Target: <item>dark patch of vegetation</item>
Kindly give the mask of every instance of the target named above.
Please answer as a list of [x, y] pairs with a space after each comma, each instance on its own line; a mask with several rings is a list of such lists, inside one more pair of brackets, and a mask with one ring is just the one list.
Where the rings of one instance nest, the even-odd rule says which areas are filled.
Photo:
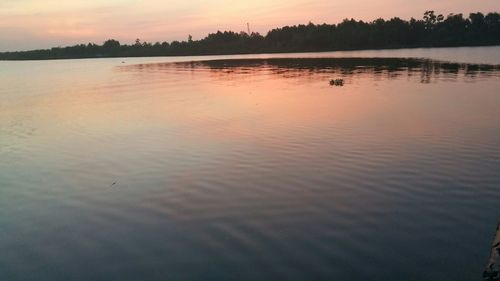
[[490, 257], [483, 273], [483, 279], [486, 281], [500, 281], [500, 220], [497, 224], [495, 235], [492, 245], [491, 250]]
[[342, 79], [333, 79], [329, 81], [329, 84], [332, 86], [343, 86], [344, 84], [344, 80]]
[[485, 15], [479, 12], [470, 14], [467, 19], [461, 14], [437, 15], [432, 11], [426, 11], [422, 19], [418, 20], [413, 18], [408, 21], [396, 17], [389, 20], [379, 19], [369, 22], [346, 19], [338, 24], [322, 24], [318, 25], [311, 23], [306, 25], [288, 26], [271, 30], [264, 37], [258, 33], [233, 32], [228, 31], [213, 33], [200, 40], [192, 40], [191, 35], [187, 41], [160, 42], [152, 43], [136, 40], [135, 44], [123, 45], [112, 39], [105, 41], [102, 46], [92, 43], [41, 50], [0, 53], [1, 60], [57, 59], [111, 57], [172, 56], [198, 55], [239, 54], [274, 52], [303, 52], [368, 49], [421, 47], [481, 46], [492, 45], [500, 45], [500, 14], [495, 12], [489, 13]]

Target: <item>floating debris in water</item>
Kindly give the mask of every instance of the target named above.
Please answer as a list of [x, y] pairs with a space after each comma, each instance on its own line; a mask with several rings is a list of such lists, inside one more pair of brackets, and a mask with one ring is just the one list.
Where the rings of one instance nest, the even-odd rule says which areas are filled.
[[343, 86], [344, 84], [344, 80], [342, 79], [334, 79], [330, 80], [329, 84], [332, 86]]

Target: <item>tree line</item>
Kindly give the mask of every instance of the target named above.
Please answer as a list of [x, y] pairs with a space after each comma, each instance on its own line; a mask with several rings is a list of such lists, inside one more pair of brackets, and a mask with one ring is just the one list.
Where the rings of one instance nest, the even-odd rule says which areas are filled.
[[470, 14], [467, 18], [460, 14], [450, 14], [445, 17], [432, 11], [426, 11], [421, 20], [414, 19], [406, 20], [396, 17], [386, 20], [380, 18], [370, 22], [351, 19], [346, 19], [337, 24], [312, 24], [288, 26], [271, 30], [264, 36], [255, 32], [249, 33], [228, 31], [212, 33], [199, 40], [193, 40], [190, 34], [187, 41], [159, 42], [154, 43], [142, 42], [139, 38], [133, 44], [127, 45], [113, 39], [107, 40], [101, 45], [91, 43], [65, 47], [55, 47], [50, 49], [0, 53], [1, 60], [56, 59], [112, 57], [169, 56], [235, 54], [289, 52], [302, 52], [348, 50], [392, 48], [470, 46], [500, 45], [500, 14], [496, 12], [485, 14], [479, 12]]

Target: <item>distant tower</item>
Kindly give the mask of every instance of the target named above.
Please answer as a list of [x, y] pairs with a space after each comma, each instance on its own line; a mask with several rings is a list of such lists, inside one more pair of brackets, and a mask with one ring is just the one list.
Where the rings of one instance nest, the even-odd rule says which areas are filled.
[[251, 34], [250, 31], [250, 25], [247, 21], [247, 34], [250, 35]]

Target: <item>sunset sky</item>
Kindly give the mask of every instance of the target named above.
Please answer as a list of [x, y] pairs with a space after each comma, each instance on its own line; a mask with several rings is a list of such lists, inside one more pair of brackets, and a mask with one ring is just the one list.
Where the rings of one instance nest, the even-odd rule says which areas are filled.
[[13, 50], [20, 50], [70, 45], [89, 42], [101, 43], [108, 38], [115, 38], [124, 43], [130, 43], [139, 38], [144, 41], [161, 41], [186, 40], [189, 33], [196, 39], [200, 39], [210, 32], [221, 30], [230, 30], [237, 31], [246, 30], [246, 22], [250, 23], [252, 31], [257, 31], [264, 34], [271, 28], [308, 22], [321, 23], [336, 23], [345, 18], [372, 20], [380, 17], [387, 18], [397, 16], [406, 19], [413, 17], [420, 18], [424, 11], [430, 9], [443, 14], [500, 11], [500, 0], [380, 0], [376, 1], [368, 0], [252, 0], [249, 1], [225, 0], [110, 0], [103, 1], [93, 0], [0, 0], [0, 51]]

